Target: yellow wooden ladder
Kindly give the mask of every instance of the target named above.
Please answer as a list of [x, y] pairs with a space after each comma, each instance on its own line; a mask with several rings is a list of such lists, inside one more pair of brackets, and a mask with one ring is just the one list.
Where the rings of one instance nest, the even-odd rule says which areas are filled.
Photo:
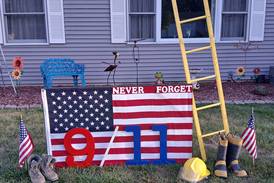
[[[229, 134], [229, 126], [228, 121], [225, 104], [224, 96], [222, 86], [221, 77], [219, 67], [218, 60], [215, 43], [215, 40], [213, 32], [211, 17], [209, 5], [208, 0], [203, 0], [205, 15], [197, 17], [184, 20], [180, 20], [179, 15], [178, 8], [176, 0], [172, 0], [173, 11], [177, 30], [180, 47], [181, 51], [182, 61], [184, 66], [184, 70], [186, 78], [186, 82], [189, 84], [196, 82], [210, 79], [215, 78], [219, 97], [219, 101], [220, 102], [200, 107], [196, 107], [195, 99], [193, 94], [193, 116], [199, 145], [201, 156], [204, 161], [207, 159], [206, 154], [203, 138], [215, 135], [224, 132]], [[209, 37], [210, 41], [210, 45], [203, 47], [190, 50], [186, 50], [182, 30], [182, 25], [188, 23], [202, 19], [206, 20]], [[212, 59], [213, 60], [214, 72], [215, 74], [210, 76], [194, 79], [192, 80], [190, 75], [189, 66], [188, 62], [187, 55], [196, 52], [202, 51], [211, 49]], [[198, 115], [198, 111], [199, 111], [215, 107], [220, 106], [222, 115], [223, 125], [224, 129], [222, 130], [206, 134], [202, 134]]]

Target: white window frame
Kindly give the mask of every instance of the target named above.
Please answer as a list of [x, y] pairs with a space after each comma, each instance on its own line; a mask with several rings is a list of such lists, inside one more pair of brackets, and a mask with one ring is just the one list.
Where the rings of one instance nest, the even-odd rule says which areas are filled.
[[29, 40], [29, 42], [20, 41], [12, 42], [8, 42], [7, 35], [7, 26], [5, 18], [4, 8], [5, 0], [0, 0], [0, 5], [2, 5], [1, 8], [0, 13], [1, 13], [0, 17], [2, 21], [0, 22], [2, 22], [3, 38], [4, 45], [49, 45], [49, 36], [47, 14], [47, 4], [46, 0], [42, 0], [43, 2], [44, 7], [45, 21], [45, 25], [46, 41], [44, 42], [30, 42], [33, 40]]
[[245, 38], [243, 39], [239, 39], [237, 40], [236, 38], [226, 39], [222, 39], [221, 36], [222, 23], [223, 5], [223, 1], [225, 0], [218, 0], [216, 1], [215, 22], [215, 34], [216, 42], [219, 43], [233, 43], [244, 42], [248, 42], [249, 40], [250, 19], [251, 13], [251, 6], [252, 0], [247, 0], [248, 5], [247, 12], [247, 21], [245, 29]]
[[[160, 0], [160, 4], [158, 0], [158, 4], [157, 2], [156, 7], [157, 5], [156, 10], [157, 14], [156, 21], [156, 34], [157, 32], [156, 38], [156, 42], [159, 43], [167, 44], [174, 43], [179, 43], [178, 38], [161, 38], [161, 31], [162, 13], [162, 0]], [[210, 42], [209, 38], [184, 38], [184, 42], [187, 43], [208, 43]]]
[[[246, 0], [248, 1], [248, 5], [247, 22], [245, 33], [245, 39], [243, 40], [239, 40], [235, 39], [231, 40], [221, 40], [221, 32], [222, 18], [222, 14], [223, 0], [216, 0], [215, 3], [214, 31], [215, 37], [217, 43], [236, 43], [240, 41], [243, 42], [248, 42], [250, 24], [251, 6], [251, 0]], [[161, 38], [161, 34], [162, 8], [162, 0], [156, 0], [155, 9], [156, 7], [156, 14], [155, 31], [156, 29], [155, 41], [152, 41], [140, 42], [138, 43], [145, 44], [176, 44], [179, 42], [177, 38]], [[185, 38], [185, 43], [208, 43], [210, 42], [209, 38]], [[129, 6], [127, 6], [127, 34], [127, 38], [129, 38]]]
[[[133, 42], [130, 37], [130, 15], [154, 15], [155, 17], [155, 24], [158, 24], [156, 23], [157, 21], [157, 16], [158, 12], [157, 11], [157, 7], [158, 1], [156, 0], [154, 0], [155, 7], [154, 8], [154, 12], [140, 12], [136, 13], [130, 12], [130, 0], [128, 0], [127, 3], [127, 31], [128, 29], [127, 34], [127, 40], [130, 40], [128, 41]], [[157, 42], [157, 36], [156, 38], [157, 31], [156, 26], [154, 30], [155, 38], [149, 39], [143, 42]]]

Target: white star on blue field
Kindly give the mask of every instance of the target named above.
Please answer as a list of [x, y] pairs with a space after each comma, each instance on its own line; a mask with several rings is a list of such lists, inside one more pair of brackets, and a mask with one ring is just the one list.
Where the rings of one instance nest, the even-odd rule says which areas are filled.
[[112, 114], [113, 116], [112, 101], [112, 88], [98, 88], [96, 89], [53, 89], [47, 90], [48, 108], [49, 112], [50, 126], [51, 133], [64, 133], [68, 131], [73, 128], [84, 128], [90, 131], [113, 131], [113, 121]]

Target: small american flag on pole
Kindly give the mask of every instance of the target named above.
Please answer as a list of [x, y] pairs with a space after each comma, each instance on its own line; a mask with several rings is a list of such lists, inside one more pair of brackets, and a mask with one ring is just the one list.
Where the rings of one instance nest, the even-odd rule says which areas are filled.
[[20, 143], [19, 148], [19, 167], [22, 168], [25, 162], [25, 161], [30, 155], [33, 151], [34, 147], [31, 137], [28, 132], [22, 119], [20, 121], [19, 129], [20, 127], [19, 133], [20, 137], [19, 138]]
[[253, 109], [252, 107], [252, 113], [248, 122], [248, 126], [247, 127], [242, 134], [241, 138], [243, 139], [243, 146], [249, 153], [253, 158], [254, 159], [258, 158], [257, 157], [257, 151], [256, 138], [255, 123], [255, 119]]
[[[42, 90], [43, 107], [45, 116], [46, 130], [48, 153], [52, 155], [56, 158], [56, 166], [62, 167], [67, 166], [66, 161], [68, 153], [64, 145], [65, 137], [68, 132], [75, 128], [83, 128], [89, 131], [93, 135], [95, 146], [95, 153], [92, 161], [92, 165], [99, 165], [105, 161], [105, 165], [127, 164], [125, 163], [135, 158], [135, 138], [134, 133], [126, 130], [127, 126], [138, 126], [140, 129], [140, 148], [141, 160], [159, 160], [161, 151], [161, 143], [166, 147], [166, 158], [174, 162], [181, 163], [192, 157], [192, 88], [188, 85], [179, 85], [175, 86], [156, 86], [91, 88], [83, 89], [79, 88], [75, 89], [71, 88]], [[72, 142], [72, 146], [76, 149], [81, 149], [86, 146], [85, 141], [82, 135], [76, 135]], [[162, 143], [160, 131], [154, 128], [156, 124], [166, 126], [166, 141]], [[75, 159], [80, 162], [85, 160], [85, 156], [76, 156]], [[110, 146], [109, 152], [105, 157], [105, 153]], [[114, 131], [119, 127], [117, 133]]]

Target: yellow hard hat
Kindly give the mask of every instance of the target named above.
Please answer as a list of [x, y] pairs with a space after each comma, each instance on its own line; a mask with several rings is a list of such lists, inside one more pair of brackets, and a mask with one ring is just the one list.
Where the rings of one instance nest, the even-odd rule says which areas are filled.
[[187, 181], [192, 182], [197, 182], [202, 180], [210, 175], [210, 171], [207, 169], [206, 165], [203, 160], [202, 160], [198, 158], [191, 158], [186, 161], [183, 167], [182, 169], [181, 167], [179, 174], [179, 178], [180, 178]]

